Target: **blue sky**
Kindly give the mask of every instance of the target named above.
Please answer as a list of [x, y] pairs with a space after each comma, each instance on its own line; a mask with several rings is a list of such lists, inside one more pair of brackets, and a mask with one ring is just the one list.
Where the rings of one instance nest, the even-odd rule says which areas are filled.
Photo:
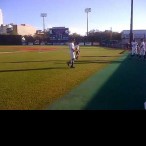
[[[22, 0], [0, 0], [0, 9], [2, 9], [5, 24], [11, 23], [20, 24], [29, 24], [36, 27], [38, 29], [43, 29], [43, 22], [41, 16], [40, 18], [40, 13], [44, 12], [48, 15], [45, 19], [46, 28], [61, 26], [69, 27], [72, 34], [75, 32], [80, 34], [85, 35], [87, 27], [87, 21], [86, 23], [87, 16], [85, 12], [85, 8], [91, 8], [92, 12], [89, 15], [89, 30], [96, 29], [102, 31], [111, 29], [115, 31], [119, 32], [125, 29], [130, 29], [130, 6], [131, 0]], [[134, 29], [146, 29], [146, 0], [134, 0]]]

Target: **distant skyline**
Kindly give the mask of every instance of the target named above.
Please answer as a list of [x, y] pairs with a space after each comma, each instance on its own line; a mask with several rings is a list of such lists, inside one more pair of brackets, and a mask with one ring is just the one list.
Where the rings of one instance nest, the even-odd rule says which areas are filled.
[[[121, 32], [123, 30], [130, 30], [130, 8], [131, 0], [76, 0], [70, 1], [72, 0], [24, 0], [26, 1], [18, 0], [0, 0], [0, 8], [3, 13], [3, 18], [4, 24], [14, 23], [15, 24], [28, 24], [33, 26], [39, 29], [43, 30], [43, 21], [40, 15], [42, 13], [47, 13], [47, 17], [45, 19], [45, 24], [46, 28], [57, 27], [68, 27], [72, 33], [77, 33], [85, 36], [87, 29], [87, 16], [85, 12], [85, 8], [91, 8], [91, 13], [89, 13], [89, 31], [93, 29], [101, 31], [108, 30], [112, 30], [117, 32]], [[133, 29], [146, 29], [146, 16], [145, 18], [146, 10], [146, 0], [134, 0], [134, 24]]]

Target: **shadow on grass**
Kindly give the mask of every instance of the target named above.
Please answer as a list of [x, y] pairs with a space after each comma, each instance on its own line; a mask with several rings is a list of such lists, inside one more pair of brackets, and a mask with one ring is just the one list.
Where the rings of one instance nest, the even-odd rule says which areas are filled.
[[[117, 64], [116, 63], [118, 64], [122, 62], [120, 61], [116, 61], [102, 60], [81, 60], [79, 61], [78, 59], [76, 62], [75, 60], [75, 65], [82, 64], [115, 64], [113, 63]], [[59, 61], [57, 63], [57, 61], [53, 63], [58, 64], [64, 64], [67, 62], [63, 62]]]
[[69, 69], [66, 67], [52, 67], [48, 68], [43, 68], [29, 69], [18, 69], [14, 70], [16, 69], [12, 70], [0, 70], [0, 73], [3, 73], [6, 72], [4, 73], [9, 72], [21, 72], [34, 71], [48, 70], [53, 70], [58, 69], [56, 70], [61, 69]]
[[100, 56], [96, 55], [98, 56], [79, 56], [82, 57], [90, 57], [88, 58], [94, 57], [92, 58], [97, 57], [105, 58], [114, 57], [120, 57], [118, 56]]
[[65, 62], [67, 60], [39, 60], [41, 61], [37, 60], [35, 61], [23, 61], [9, 62], [0, 62], [1, 63], [10, 63], [15, 64], [19, 63], [17, 64], [22, 63], [35, 63], [48, 62], [61, 62], [61, 61]]
[[75, 64], [86, 64], [97, 63], [101, 64], [99, 63], [108, 63], [106, 64], [113, 63], [121, 63], [121, 61], [116, 61], [102, 60], [85, 60], [81, 61], [75, 61]]
[[92, 99], [89, 102], [85, 108], [85, 110], [144, 110], [144, 102], [146, 99], [146, 61], [140, 60], [136, 59], [138, 58], [133, 58], [127, 57], [121, 64], [119, 67], [112, 75], [104, 84], [97, 93], [93, 95]]

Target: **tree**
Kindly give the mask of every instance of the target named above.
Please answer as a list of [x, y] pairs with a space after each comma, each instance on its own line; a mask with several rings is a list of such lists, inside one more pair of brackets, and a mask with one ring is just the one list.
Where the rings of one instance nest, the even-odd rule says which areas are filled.
[[25, 35], [24, 37], [27, 43], [28, 42], [34, 42], [34, 40], [33, 36], [29, 35]]
[[80, 34], [74, 33], [70, 35], [69, 38], [71, 39], [75, 39], [75, 41], [80, 42], [82, 41], [82, 36]]

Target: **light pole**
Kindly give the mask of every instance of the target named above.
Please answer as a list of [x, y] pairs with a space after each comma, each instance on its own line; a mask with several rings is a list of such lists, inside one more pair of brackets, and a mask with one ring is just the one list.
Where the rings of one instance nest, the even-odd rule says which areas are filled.
[[88, 13], [91, 12], [91, 8], [86, 8], [85, 11], [87, 14], [87, 37], [88, 35]]
[[131, 15], [130, 28], [130, 47], [132, 47], [133, 35], [133, 0], [131, 0]]
[[41, 17], [43, 18], [43, 30], [45, 33], [45, 22], [44, 18], [47, 17], [47, 13], [41, 13]]

